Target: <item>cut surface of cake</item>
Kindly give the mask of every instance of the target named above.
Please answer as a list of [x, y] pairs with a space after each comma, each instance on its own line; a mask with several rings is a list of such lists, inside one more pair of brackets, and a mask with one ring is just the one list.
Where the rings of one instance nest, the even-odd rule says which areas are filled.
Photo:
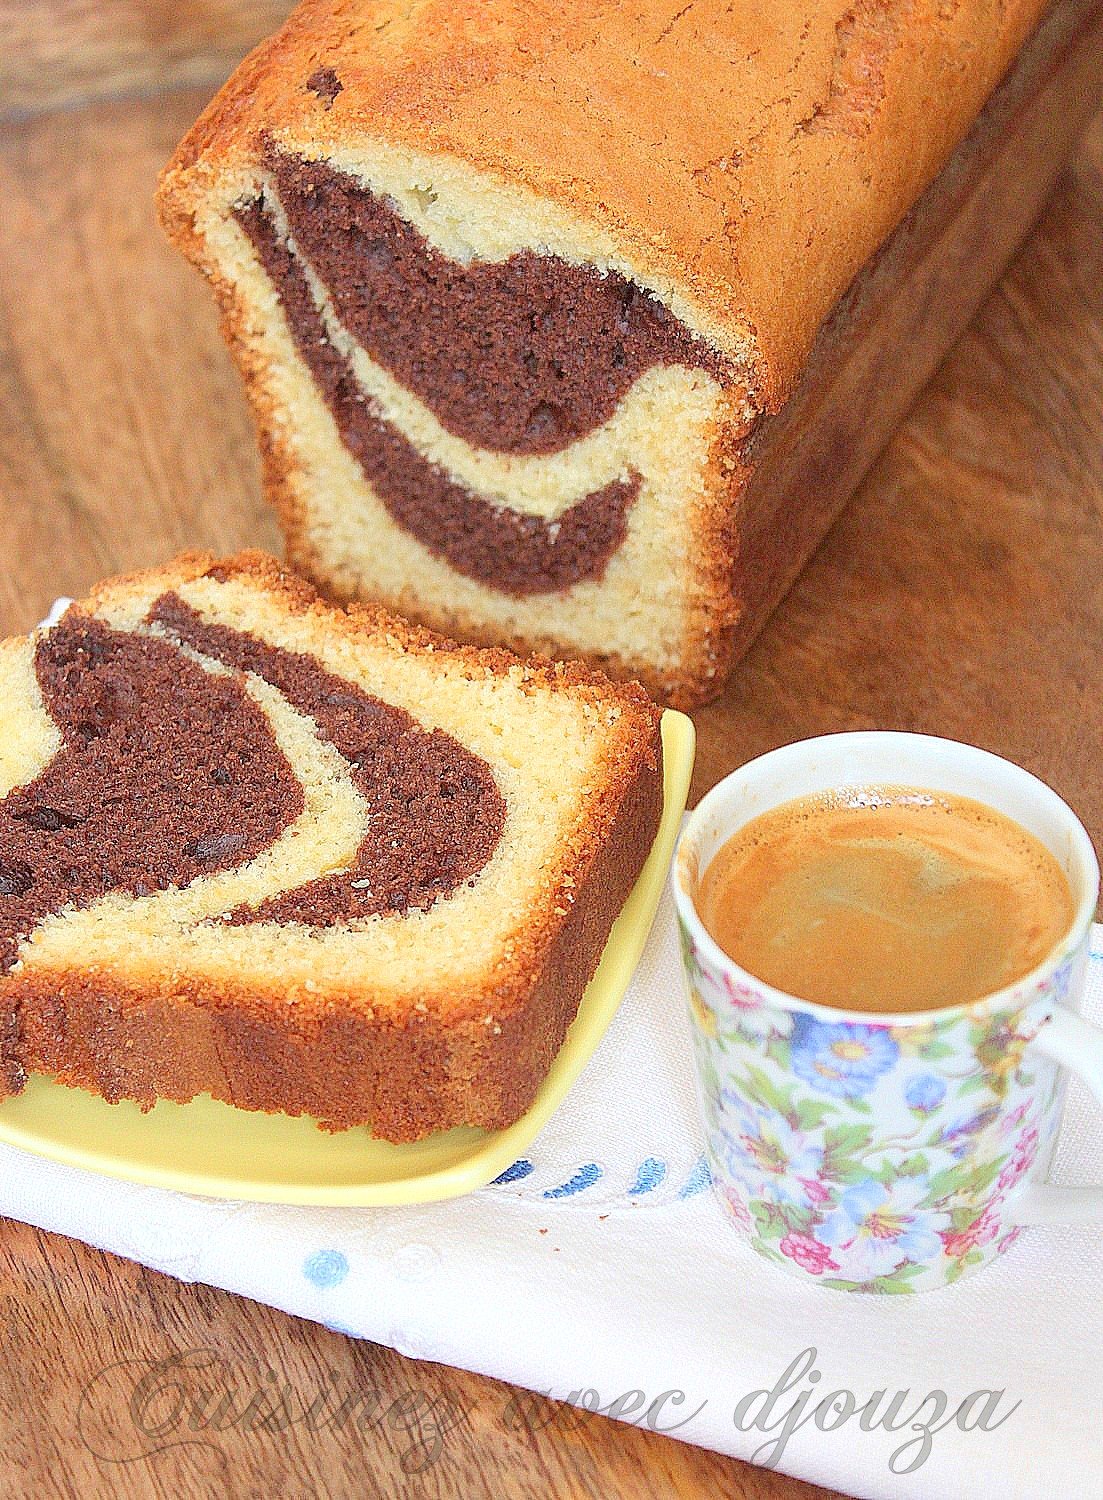
[[375, 608], [331, 608], [260, 553], [219, 562], [196, 553], [152, 572], [104, 584], [52, 626], [0, 646], [0, 1093], [17, 1092], [32, 1071], [116, 1100], [188, 1100], [202, 1093], [247, 1109], [311, 1115], [331, 1129], [365, 1125], [397, 1142], [461, 1124], [503, 1127], [524, 1112], [560, 1046], [613, 923], [651, 847], [662, 806], [658, 711], [639, 687], [616, 685], [590, 670], [455, 645]]
[[789, 0], [764, 6], [727, 0], [581, 0], [569, 6], [501, 0], [305, 0], [281, 31], [248, 59], [187, 137], [161, 180], [160, 208], [170, 235], [212, 280], [255, 412], [269, 494], [281, 513], [292, 562], [338, 598], [370, 597], [462, 637], [591, 658], [682, 706], [706, 698], [724, 679], [740, 614], [740, 505], [756, 423], [785, 403], [819, 328], [850, 282], [950, 156], [1045, 9], [1042, 0]]

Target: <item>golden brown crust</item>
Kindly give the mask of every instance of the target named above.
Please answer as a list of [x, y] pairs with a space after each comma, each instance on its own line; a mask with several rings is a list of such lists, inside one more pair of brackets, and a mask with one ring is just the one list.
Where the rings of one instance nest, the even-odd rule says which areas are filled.
[[[258, 135], [268, 129], [340, 145], [368, 137], [457, 158], [505, 185], [525, 188], [611, 236], [646, 282], [675, 286], [733, 348], [750, 348], [749, 369], [761, 409], [776, 410], [793, 386], [818, 328], [849, 282], [940, 169], [1046, 9], [1046, 0], [803, 0], [769, 7], [731, 0], [578, 0], [570, 6], [502, 0], [377, 0], [368, 19], [357, 0], [304, 0], [281, 30], [248, 58], [184, 140], [162, 181], [161, 210], [171, 234], [187, 248], [192, 211], [211, 175], [230, 161], [252, 159]], [[332, 100], [311, 91], [306, 82], [320, 65], [334, 68], [343, 86]]]
[[26, 963], [0, 980], [0, 1093], [19, 1087], [23, 1072], [42, 1071], [111, 1099], [129, 1098], [148, 1108], [158, 1097], [184, 1101], [202, 1092], [245, 1108], [313, 1115], [334, 1130], [368, 1123], [382, 1139], [408, 1140], [462, 1123], [498, 1128], [524, 1112], [561, 1044], [616, 916], [636, 879], [657, 830], [663, 797], [659, 712], [637, 684], [616, 685], [592, 668], [458, 645], [369, 604], [338, 611], [321, 601], [313, 589], [260, 552], [219, 561], [204, 553], [187, 553], [163, 569], [103, 583], [87, 602], [104, 608], [136, 588], [167, 587], [202, 577], [247, 579], [278, 597], [289, 613], [314, 615], [328, 631], [457, 664], [474, 680], [507, 674], [522, 693], [570, 692], [616, 709], [621, 730], [589, 793], [584, 822], [544, 881], [507, 953], [488, 956], [484, 979], [426, 1005], [374, 1006], [371, 992], [344, 991], [324, 982], [294, 1005], [262, 985], [214, 983], [207, 975], [149, 968], [140, 981], [94, 963], [60, 970]]

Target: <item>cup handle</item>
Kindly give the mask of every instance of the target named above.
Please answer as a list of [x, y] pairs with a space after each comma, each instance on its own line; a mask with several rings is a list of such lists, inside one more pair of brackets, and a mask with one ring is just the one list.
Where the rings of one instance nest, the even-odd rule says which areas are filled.
[[[1032, 1046], [1083, 1080], [1099, 1104], [1103, 1107], [1103, 1031], [1071, 1010], [1059, 1008], [1034, 1039]], [[1103, 1186], [1071, 1186], [1043, 1183], [1030, 1186], [1009, 1209], [1008, 1217], [1011, 1221], [1025, 1225], [1061, 1224], [1066, 1225], [1103, 1223]]]

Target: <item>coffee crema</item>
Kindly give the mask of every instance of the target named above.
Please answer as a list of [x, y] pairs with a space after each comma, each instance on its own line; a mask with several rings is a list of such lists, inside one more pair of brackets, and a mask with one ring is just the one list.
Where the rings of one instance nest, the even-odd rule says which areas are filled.
[[1017, 981], [1042, 961], [1071, 927], [1075, 907], [1069, 883], [1053, 855], [1040, 841], [1008, 817], [973, 799], [916, 788], [878, 785], [843, 789], [786, 802], [751, 821], [721, 848], [704, 873], [696, 902], [704, 925], [719, 946], [752, 975], [786, 993], [827, 1006], [873, 1012], [910, 1012], [971, 1002]]

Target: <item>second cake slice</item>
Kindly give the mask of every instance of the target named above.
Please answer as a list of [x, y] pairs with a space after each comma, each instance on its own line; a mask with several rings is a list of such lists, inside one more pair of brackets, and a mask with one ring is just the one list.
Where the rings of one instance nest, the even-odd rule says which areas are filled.
[[458, 1123], [502, 1127], [526, 1109], [557, 1050], [657, 829], [662, 793], [657, 711], [642, 692], [579, 669], [461, 648], [376, 610], [335, 611], [256, 553], [223, 562], [190, 555], [161, 570], [104, 585], [51, 629], [0, 646], [0, 697], [7, 731], [0, 747], [0, 1092], [16, 1091], [33, 1070], [117, 1100], [189, 1099], [202, 1092], [244, 1108], [312, 1115], [334, 1129], [367, 1123], [383, 1138], [406, 1141]]

